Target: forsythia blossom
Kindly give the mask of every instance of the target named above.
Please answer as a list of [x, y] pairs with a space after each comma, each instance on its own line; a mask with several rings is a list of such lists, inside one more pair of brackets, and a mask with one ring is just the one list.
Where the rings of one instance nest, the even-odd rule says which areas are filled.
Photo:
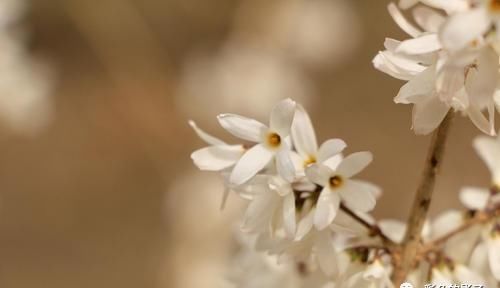
[[[387, 38], [384, 45], [386, 50], [380, 52], [373, 60], [375, 68], [396, 78], [407, 82], [400, 90], [394, 101], [403, 104], [413, 104], [413, 128], [416, 134], [426, 134], [431, 132], [438, 126], [450, 109], [467, 115], [477, 128], [487, 134], [494, 135], [495, 95], [497, 91], [499, 76], [498, 34], [496, 24], [500, 16], [500, 6], [497, 1], [490, 0], [480, 1], [467, 0], [437, 1], [420, 1], [430, 6], [416, 6], [412, 11], [414, 19], [419, 26], [415, 26], [405, 18], [403, 14], [393, 2], [389, 6], [389, 12], [395, 21], [411, 38], [403, 41]], [[417, 1], [401, 1], [400, 6], [405, 8], [413, 6]], [[487, 111], [488, 117], [483, 114]]]
[[[481, 136], [474, 141], [474, 147], [490, 171], [492, 180], [490, 189], [466, 187], [460, 191], [459, 198], [466, 210], [446, 210], [433, 219], [425, 219], [422, 231], [397, 220], [376, 220], [370, 214], [381, 195], [381, 189], [374, 184], [358, 179], [358, 174], [371, 163], [373, 156], [368, 151], [343, 154], [347, 144], [339, 138], [329, 139], [319, 146], [310, 117], [303, 107], [290, 99], [283, 99], [272, 108], [268, 125], [254, 119], [232, 114], [218, 115], [219, 124], [232, 135], [247, 142], [229, 144], [203, 131], [190, 120], [190, 125], [208, 146], [192, 152], [191, 158], [199, 169], [220, 172], [225, 184], [223, 206], [230, 191], [246, 200], [248, 204], [240, 226], [245, 245], [231, 274], [231, 283], [238, 287], [391, 288], [403, 280], [417, 287], [426, 285], [451, 285], [464, 284], [497, 287], [500, 282], [500, 138]], [[491, 136], [496, 134], [494, 123], [495, 110], [500, 107], [499, 75], [500, 65], [500, 0], [402, 0], [388, 5], [389, 13], [400, 28], [411, 37], [405, 40], [386, 39], [383, 50], [372, 61], [377, 69], [405, 82], [394, 99], [396, 103], [413, 104], [412, 125], [416, 134], [428, 134], [438, 127], [448, 113], [457, 112], [467, 116], [478, 129]], [[416, 240], [415, 259], [406, 256], [406, 249], [413, 243], [407, 239]], [[410, 9], [415, 21], [408, 21], [405, 14]], [[427, 206], [416, 200], [415, 207]], [[409, 258], [411, 266], [402, 267]], [[429, 169], [436, 169], [433, 163]], [[414, 238], [421, 231], [420, 237]]]
[[[371, 152], [357, 152], [344, 156], [343, 152], [348, 144], [340, 139], [329, 139], [319, 146], [310, 117], [302, 106], [289, 99], [284, 99], [272, 109], [269, 127], [256, 120], [231, 114], [223, 114], [218, 117], [221, 126], [237, 137], [256, 144], [229, 144], [201, 130], [193, 121], [188, 122], [198, 135], [208, 146], [192, 153], [191, 158], [200, 169], [220, 172], [226, 183], [223, 204], [230, 190], [249, 202], [241, 223], [241, 232], [249, 238], [237, 269], [233, 269], [231, 282], [238, 287], [370, 287], [385, 288], [394, 287], [391, 278], [397, 258], [388, 247], [402, 244], [407, 225], [396, 220], [375, 220], [368, 213], [374, 208], [381, 190], [373, 184], [353, 178], [373, 160]], [[422, 246], [419, 264], [410, 271], [406, 280], [418, 287], [427, 283], [442, 284], [467, 283], [494, 286], [500, 279], [500, 221], [498, 217], [500, 202], [500, 140], [481, 136], [473, 144], [491, 171], [493, 188], [489, 190], [467, 187], [460, 192], [460, 199], [468, 211], [449, 210], [444, 212], [432, 221], [427, 220], [422, 233]]]
[[[338, 259], [340, 254], [352, 248], [344, 244], [334, 245], [335, 241], [339, 243], [347, 241], [356, 234], [365, 232], [354, 229], [355, 225], [348, 213], [361, 217], [374, 208], [380, 189], [371, 183], [352, 178], [367, 166], [373, 160], [370, 152], [356, 152], [345, 157], [341, 154], [347, 145], [340, 139], [330, 139], [318, 147], [315, 133], [309, 116], [302, 106], [287, 98], [278, 103], [272, 110], [268, 127], [256, 120], [232, 114], [223, 114], [217, 117], [221, 126], [236, 137], [256, 143], [252, 146], [240, 144], [228, 144], [219, 139], [204, 132], [191, 120], [190, 124], [201, 139], [209, 145], [194, 152], [191, 156], [194, 162], [201, 170], [219, 171], [226, 180], [227, 191], [231, 190], [249, 201], [248, 207], [242, 221], [242, 231], [254, 235], [256, 248], [278, 256], [283, 261], [290, 261], [306, 265], [311, 272], [321, 271], [322, 275], [332, 276], [340, 273]], [[370, 265], [375, 258], [367, 252], [351, 251], [359, 258], [367, 257], [366, 265]]]

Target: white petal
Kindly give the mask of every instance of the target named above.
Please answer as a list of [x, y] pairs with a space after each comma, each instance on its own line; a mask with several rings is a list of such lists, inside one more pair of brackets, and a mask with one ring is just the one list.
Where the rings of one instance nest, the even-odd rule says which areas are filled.
[[435, 239], [440, 237], [448, 233], [463, 224], [464, 215], [460, 211], [454, 210], [451, 210], [440, 213], [432, 223], [431, 230], [432, 228], [432, 238]]
[[248, 118], [241, 116], [233, 114], [222, 114], [217, 117], [219, 122], [222, 127], [235, 136], [242, 139], [254, 142], [260, 142], [262, 138], [263, 133], [267, 132], [267, 127], [263, 124], [253, 119]]
[[413, 129], [415, 133], [420, 135], [429, 133], [436, 129], [445, 117], [450, 108], [437, 97], [431, 94], [430, 96], [415, 104], [413, 108], [412, 114], [412, 118]]
[[425, 70], [427, 67], [423, 65], [416, 60], [411, 58], [411, 56], [399, 54], [389, 51], [382, 51], [377, 54], [373, 60], [373, 64], [375, 68], [381, 71], [390, 75], [395, 78], [403, 80], [409, 80], [419, 73]]
[[393, 101], [396, 103], [400, 103], [404, 104], [415, 103], [412, 100], [415, 96], [428, 95], [434, 91], [435, 87], [436, 74], [435, 71], [435, 66], [431, 66], [425, 70], [417, 75], [405, 84], [401, 88], [398, 94]]
[[469, 11], [452, 15], [444, 24], [440, 32], [440, 37], [443, 47], [449, 50], [455, 51], [463, 48], [486, 32], [491, 23], [485, 9], [477, 8]]
[[362, 171], [365, 167], [369, 165], [373, 159], [372, 153], [367, 151], [359, 152], [353, 153], [344, 158], [341, 163], [337, 166], [336, 172], [344, 177], [349, 178], [357, 174]]
[[418, 25], [419, 25], [427, 31], [437, 33], [440, 27], [444, 24], [445, 20], [444, 16], [440, 14], [435, 10], [425, 6], [419, 6], [412, 10], [414, 18]]
[[299, 154], [303, 157], [308, 157], [315, 156], [317, 152], [318, 147], [315, 132], [312, 123], [308, 114], [305, 110], [301, 105], [297, 105], [295, 115], [293, 122], [291, 131], [293, 143]]
[[491, 124], [484, 114], [482, 113], [480, 108], [474, 105], [470, 105], [466, 111], [467, 114], [469, 118], [476, 127], [477, 128], [485, 134], [493, 136], [495, 132], [492, 128]]
[[223, 141], [207, 133], [198, 127], [194, 121], [190, 120], [189, 119], [188, 123], [199, 137], [208, 144], [213, 145], [225, 145], [227, 144]]
[[364, 185], [366, 190], [370, 192], [374, 197], [376, 199], [380, 198], [382, 195], [382, 189], [378, 186], [372, 183], [366, 181], [360, 180], [354, 180], [360, 185]]
[[494, 184], [500, 184], [500, 143], [495, 139], [487, 137], [477, 137], [474, 141], [474, 147], [479, 155], [485, 163], [489, 169], [493, 179]]
[[269, 163], [273, 156], [275, 152], [269, 150], [261, 144], [257, 144], [245, 153], [236, 164], [230, 176], [230, 183], [236, 185], [240, 185], [244, 183], [254, 176]]
[[394, 3], [390, 3], [388, 6], [388, 10], [390, 14], [393, 19], [401, 29], [411, 36], [414, 37], [418, 37], [421, 33], [421, 31], [414, 26], [403, 16], [401, 12], [398, 8]]
[[230, 191], [231, 190], [227, 187], [225, 187], [223, 192], [221, 204], [220, 208], [222, 211], [225, 207]]
[[276, 203], [277, 198], [280, 198], [276, 194], [270, 193], [263, 193], [254, 197], [254, 199], [250, 202], [246, 211], [243, 219], [242, 230], [247, 233], [252, 232], [261, 232], [265, 231], [269, 226], [270, 221], [273, 214]]
[[401, 41], [395, 39], [389, 38], [386, 37], [384, 41], [384, 46], [387, 50], [392, 51], [396, 51], [394, 50], [398, 47], [401, 42]]
[[333, 171], [335, 171], [340, 163], [342, 162], [343, 158], [344, 158], [342, 154], [338, 154], [334, 156], [327, 159], [322, 162], [322, 164], [326, 166]]
[[499, 111], [500, 111], [500, 90], [496, 90], [494, 96], [494, 100], [496, 109]]
[[448, 61], [439, 71], [436, 78], [436, 91], [439, 93], [438, 96], [443, 102], [448, 102], [452, 99], [457, 97], [457, 94], [462, 92], [466, 94], [464, 87], [465, 79], [464, 67], [460, 65], [452, 65], [455, 64], [450, 62], [452, 61]]
[[290, 99], [285, 99], [276, 104], [271, 113], [270, 120], [270, 130], [277, 132], [280, 136], [284, 138], [290, 134], [290, 130], [294, 119], [296, 103]]
[[293, 239], [295, 235], [296, 229], [296, 217], [295, 198], [294, 193], [290, 193], [284, 198], [283, 209], [283, 219], [284, 227], [288, 237], [291, 239]]
[[339, 139], [332, 139], [325, 141], [320, 147], [318, 153], [318, 163], [320, 163], [340, 153], [344, 150], [347, 145], [343, 140]]
[[295, 239], [295, 241], [299, 241], [310, 231], [313, 226], [315, 211], [313, 208], [312, 210], [307, 213], [306, 216], [301, 219], [298, 224], [297, 231]]
[[276, 159], [276, 165], [279, 175], [283, 177], [287, 181], [291, 182], [294, 180], [295, 176], [295, 167], [292, 161], [289, 148], [283, 147], [277, 152]]
[[329, 179], [332, 175], [332, 171], [326, 166], [321, 164], [314, 164], [309, 166], [308, 166], [305, 171], [307, 178], [312, 182], [321, 186], [326, 186], [328, 183]]
[[469, 68], [467, 71], [467, 76], [465, 80], [465, 87], [471, 102], [475, 103], [478, 107], [483, 108], [493, 102], [493, 95], [497, 87], [499, 66], [499, 57], [492, 48], [487, 47], [481, 50], [476, 60], [476, 68]]
[[496, 238], [492, 239], [493, 240], [488, 241], [488, 258], [490, 266], [491, 271], [494, 277], [497, 281], [500, 281], [500, 236], [497, 235]]
[[410, 55], [419, 54], [423, 54], [433, 52], [441, 49], [441, 45], [438, 38], [437, 34], [431, 33], [433, 34], [428, 34], [420, 36], [416, 38], [403, 41], [396, 49], [396, 53], [404, 53]]
[[336, 215], [340, 205], [340, 199], [338, 194], [331, 191], [327, 188], [324, 188], [321, 192], [320, 196], [317, 203], [314, 218], [314, 223], [315, 227], [319, 230], [323, 230], [331, 224]]
[[454, 275], [456, 279], [457, 279], [459, 283], [467, 283], [480, 284], [485, 283], [484, 278], [479, 274], [464, 266], [464, 265], [459, 264], [454, 266]]
[[281, 177], [279, 176], [269, 176], [268, 179], [268, 186], [279, 195], [283, 197], [285, 196], [293, 193], [292, 188], [290, 185], [290, 183]]
[[373, 193], [368, 190], [366, 185], [361, 184], [354, 180], [349, 179], [344, 182], [338, 189], [342, 200], [345, 204], [347, 206], [355, 211], [363, 212], [367, 212], [372, 211], [376, 204], [376, 201]]
[[406, 224], [400, 221], [396, 220], [382, 220], [378, 222], [378, 225], [384, 234], [390, 239], [396, 243], [402, 243], [403, 240], [406, 232]]
[[[341, 210], [339, 210], [333, 222], [330, 226], [331, 229], [337, 233], [342, 233], [349, 237], [352, 236], [366, 236], [367, 228], [359, 222], [353, 219], [352, 217]], [[365, 220], [365, 215], [361, 215], [358, 213], [356, 214]], [[372, 219], [366, 219], [368, 222], [372, 223]]]
[[475, 187], [465, 187], [461, 189], [459, 194], [459, 198], [462, 204], [467, 208], [473, 210], [481, 210], [485, 209], [488, 202], [489, 197], [489, 193], [487, 189]]
[[480, 236], [481, 226], [474, 226], [450, 238], [446, 243], [444, 252], [453, 260], [459, 263], [465, 263], [470, 256]]
[[305, 171], [304, 173], [305, 165], [304, 158], [294, 151], [290, 151], [290, 156], [296, 172], [297, 176], [297, 177], [301, 177], [305, 176]]
[[495, 114], [496, 112], [495, 107], [495, 103], [491, 103], [487, 108], [488, 112], [490, 127], [489, 135], [494, 136], [496, 136], [495, 121]]
[[201, 170], [212, 171], [220, 171], [229, 167], [235, 164], [242, 156], [245, 150], [241, 145], [224, 145], [220, 146], [211, 146], [207, 147], [194, 151], [191, 155], [192, 161], [193, 159], [195, 165]]
[[329, 231], [326, 231], [318, 233], [317, 238], [315, 243], [316, 245], [316, 256], [318, 260], [318, 263], [321, 269], [327, 276], [331, 276], [336, 273], [338, 269], [337, 264], [337, 256], [330, 236]]
[[480, 242], [474, 249], [470, 257], [470, 267], [475, 270], [480, 272], [484, 275], [489, 272], [488, 253], [487, 244], [484, 242]]

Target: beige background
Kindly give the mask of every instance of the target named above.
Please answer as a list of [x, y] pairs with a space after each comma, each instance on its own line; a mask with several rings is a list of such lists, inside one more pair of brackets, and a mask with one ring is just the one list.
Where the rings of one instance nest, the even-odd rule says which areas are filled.
[[[219, 213], [218, 206], [221, 192], [215, 175], [198, 172], [191, 163], [189, 153], [204, 145], [187, 126], [187, 119], [194, 118], [211, 132], [226, 135], [216, 125], [215, 112], [189, 115], [176, 92], [187, 57], [193, 52], [214, 53], [230, 35], [239, 1], [153, 0], [46, 0], [33, 2], [25, 23], [31, 37], [29, 44], [35, 55], [50, 60], [57, 71], [58, 81], [54, 94], [56, 106], [53, 123], [37, 136], [22, 136], [4, 126], [0, 131], [0, 288], [32, 287], [221, 287], [212, 284], [224, 275], [223, 263], [232, 246], [220, 240], [230, 237], [232, 217], [237, 217], [239, 204], [230, 197], [229, 210]], [[359, 21], [359, 42], [356, 49], [340, 63], [323, 63], [320, 68], [302, 69], [314, 87], [312, 104], [308, 105], [320, 140], [336, 137], [344, 138], [349, 145], [348, 151], [371, 150], [376, 160], [362, 175], [383, 187], [385, 193], [374, 213], [381, 217], [402, 218], [406, 216], [423, 161], [429, 137], [415, 136], [410, 129], [411, 107], [393, 104], [392, 99], [402, 83], [376, 71], [371, 64], [371, 59], [382, 46], [385, 37], [405, 38], [386, 13], [385, 1], [350, 1]], [[479, 132], [465, 119], [459, 118], [452, 129], [442, 175], [438, 181], [436, 196], [432, 204], [433, 213], [458, 205], [457, 192], [461, 185], [488, 185], [488, 174], [471, 147], [471, 141]], [[201, 285], [181, 278], [186, 275], [198, 280]], [[258, 16], [247, 21], [260, 24]], [[349, 38], [350, 25], [343, 28]], [[258, 24], [257, 28], [249, 33], [259, 34]], [[201, 180], [204, 185], [190, 183]]]

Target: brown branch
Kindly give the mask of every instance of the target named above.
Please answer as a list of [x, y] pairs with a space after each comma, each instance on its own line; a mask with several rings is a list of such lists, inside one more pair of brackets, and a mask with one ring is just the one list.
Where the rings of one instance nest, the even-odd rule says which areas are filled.
[[486, 223], [494, 217], [494, 214], [487, 214], [483, 212], [478, 212], [474, 217], [466, 220], [463, 224], [449, 232], [434, 240], [424, 245], [418, 253], [422, 256], [431, 252], [438, 250], [443, 245], [451, 238], [460, 233], [463, 232], [476, 225]]
[[473, 226], [486, 223], [500, 216], [500, 205], [496, 205], [485, 211], [476, 211], [474, 216], [471, 218], [466, 220], [463, 224], [438, 238], [437, 238], [430, 242], [425, 244], [419, 252], [420, 257], [431, 252], [434, 252], [439, 249], [443, 245], [451, 238], [458, 234], [467, 230]]
[[420, 183], [417, 190], [407, 223], [407, 229], [402, 246], [401, 259], [395, 263], [395, 268], [393, 278], [396, 287], [400, 285], [405, 279], [414, 262], [421, 240], [421, 234], [424, 222], [427, 216], [430, 205], [435, 184], [436, 175], [441, 165], [444, 152], [445, 144], [452, 118], [454, 113], [450, 111], [446, 116], [434, 133], [432, 138]]
[[342, 203], [341, 202], [340, 209], [343, 211], [356, 221], [367, 228], [369, 230], [369, 234], [372, 236], [379, 236], [383, 241], [385, 243], [392, 244], [390, 245], [396, 244], [386, 236], [376, 224], [372, 224], [368, 222], [362, 218], [349, 208]]

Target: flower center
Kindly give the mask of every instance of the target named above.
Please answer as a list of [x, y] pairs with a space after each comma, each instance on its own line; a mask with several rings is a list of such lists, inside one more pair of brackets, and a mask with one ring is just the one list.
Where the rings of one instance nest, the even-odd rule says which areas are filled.
[[329, 183], [331, 188], [337, 188], [342, 185], [343, 181], [342, 177], [338, 175], [336, 175], [331, 177], [330, 176]]
[[280, 146], [281, 142], [281, 137], [276, 133], [270, 133], [267, 138], [267, 143], [268, 141], [269, 146], [273, 147], [277, 147]]
[[306, 167], [317, 162], [316, 158], [313, 156], [309, 156], [304, 162], [304, 167]]

